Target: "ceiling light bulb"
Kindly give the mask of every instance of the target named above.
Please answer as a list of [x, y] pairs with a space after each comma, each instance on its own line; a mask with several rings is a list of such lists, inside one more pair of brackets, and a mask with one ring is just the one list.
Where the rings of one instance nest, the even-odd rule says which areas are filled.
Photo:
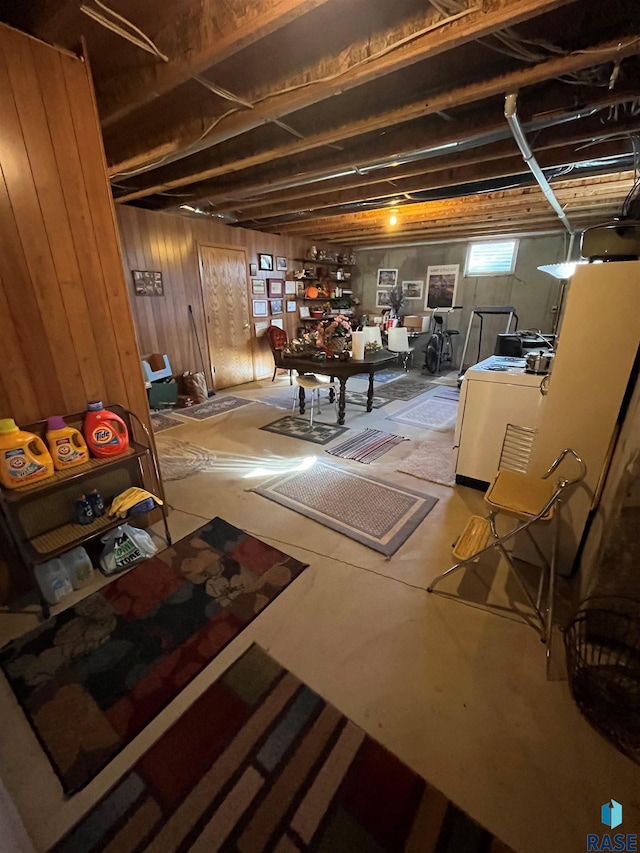
[[389, 219], [389, 223], [391, 226], [395, 226], [397, 223], [397, 216], [394, 214], [392, 214]]

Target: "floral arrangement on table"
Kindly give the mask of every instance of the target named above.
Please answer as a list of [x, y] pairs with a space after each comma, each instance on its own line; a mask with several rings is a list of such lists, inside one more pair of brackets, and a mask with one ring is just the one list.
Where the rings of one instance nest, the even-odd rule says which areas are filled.
[[401, 284], [396, 284], [389, 292], [389, 301], [392, 311], [392, 316], [399, 317], [404, 300], [404, 296], [402, 286]]
[[376, 352], [382, 350], [382, 345], [375, 341], [367, 341], [364, 346], [365, 352], [370, 353]]
[[339, 314], [329, 318], [325, 318], [322, 322], [318, 334], [318, 345], [332, 352], [338, 353], [346, 350], [352, 330], [350, 319], [343, 315]]

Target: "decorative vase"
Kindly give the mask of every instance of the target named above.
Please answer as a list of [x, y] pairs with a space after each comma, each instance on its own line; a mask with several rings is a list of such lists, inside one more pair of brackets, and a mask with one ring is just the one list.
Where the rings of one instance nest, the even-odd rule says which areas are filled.
[[324, 344], [325, 349], [333, 353], [338, 354], [342, 352], [346, 349], [348, 341], [347, 336], [333, 336], [325, 339]]

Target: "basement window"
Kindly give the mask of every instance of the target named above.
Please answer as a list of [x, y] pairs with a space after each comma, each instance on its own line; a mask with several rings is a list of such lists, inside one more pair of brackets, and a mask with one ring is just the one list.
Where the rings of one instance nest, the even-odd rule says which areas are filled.
[[465, 273], [466, 276], [476, 276], [510, 274], [514, 272], [518, 245], [518, 240], [474, 243], [469, 244], [467, 253]]

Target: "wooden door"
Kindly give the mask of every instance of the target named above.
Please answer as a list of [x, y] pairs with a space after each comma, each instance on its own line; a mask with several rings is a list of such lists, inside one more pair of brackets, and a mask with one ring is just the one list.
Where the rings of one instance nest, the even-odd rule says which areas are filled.
[[200, 261], [204, 306], [210, 353], [215, 375], [215, 388], [219, 389], [252, 381], [254, 376], [247, 284], [247, 263], [245, 251], [228, 247], [200, 245]]

